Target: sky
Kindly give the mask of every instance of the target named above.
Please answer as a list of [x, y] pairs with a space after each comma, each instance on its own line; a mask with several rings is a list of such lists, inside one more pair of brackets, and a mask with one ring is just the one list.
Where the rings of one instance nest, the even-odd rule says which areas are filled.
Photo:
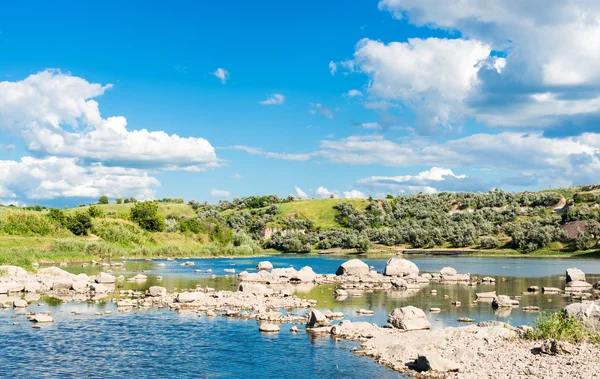
[[0, 204], [70, 206], [93, 201], [102, 196], [146, 199], [173, 197], [213, 202], [245, 196], [268, 194], [302, 197], [364, 197], [447, 191], [534, 190], [600, 182], [600, 3], [596, 1], [512, 0], [463, 0], [440, 2], [435, 0], [309, 1], [300, 2], [262, 1], [102, 2], [98, 3], [25, 1], [3, 4], [0, 14]]

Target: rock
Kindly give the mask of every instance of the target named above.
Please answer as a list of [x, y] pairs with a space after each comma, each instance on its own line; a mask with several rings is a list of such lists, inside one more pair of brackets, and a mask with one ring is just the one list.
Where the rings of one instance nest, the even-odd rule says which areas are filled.
[[584, 281], [571, 281], [566, 283], [565, 291], [570, 292], [579, 292], [588, 291], [592, 289], [593, 287], [592, 285]]
[[88, 284], [82, 281], [74, 281], [72, 285], [72, 289], [77, 293], [81, 294], [89, 292]]
[[294, 275], [290, 278], [290, 281], [298, 282], [307, 283], [313, 282], [317, 276], [314, 272], [311, 267], [307, 266], [305, 266]]
[[430, 324], [424, 312], [420, 309], [413, 306], [409, 306], [401, 308], [396, 308], [388, 317], [388, 324], [396, 328], [406, 330], [413, 330], [430, 329]]
[[496, 282], [495, 278], [489, 277], [484, 277], [483, 279], [482, 277], [482, 282], [487, 283], [494, 283]]
[[279, 326], [274, 324], [261, 323], [259, 327], [259, 331], [262, 332], [270, 333], [279, 332], [280, 330]]
[[197, 300], [201, 300], [205, 298], [205, 294], [201, 292], [182, 292], [184, 293], [179, 293], [177, 296], [177, 302], [182, 303], [188, 303], [193, 302]]
[[573, 315], [597, 332], [600, 333], [600, 300], [592, 302], [574, 303], [567, 306], [563, 309], [563, 314], [569, 314]]
[[522, 307], [522, 310], [526, 312], [534, 312], [539, 311], [539, 306], [524, 306], [526, 307]]
[[257, 264], [257, 270], [272, 270], [273, 268], [273, 266], [271, 262], [267, 261], [262, 261]]
[[306, 324], [306, 328], [316, 328], [328, 326], [330, 325], [330, 321], [319, 311], [315, 309], [313, 309], [309, 312], [308, 319]]
[[374, 311], [365, 309], [360, 309], [356, 312], [359, 314], [364, 315], [373, 315], [374, 313]]
[[56, 276], [66, 278], [71, 278], [72, 274], [68, 272], [57, 267], [46, 267], [48, 268], [43, 268], [38, 270], [36, 274], [41, 275]]
[[539, 287], [537, 286], [531, 286], [529, 287], [528, 287], [527, 291], [530, 292], [539, 292]]
[[336, 275], [352, 275], [354, 276], [365, 275], [369, 273], [369, 266], [360, 260], [358, 259], [353, 259], [342, 263], [336, 272]]
[[335, 325], [331, 328], [331, 334], [333, 335], [351, 339], [364, 338], [371, 338], [382, 334], [379, 328], [376, 324], [365, 322], [352, 322], [349, 320], [344, 320], [339, 323]]
[[476, 299], [492, 299], [497, 297], [497, 295], [495, 291], [491, 291], [493, 292], [476, 293]]
[[184, 262], [179, 265], [181, 266], [195, 266], [195, 263], [191, 261], [186, 261], [188, 262]]
[[547, 340], [542, 343], [540, 348], [540, 352], [546, 354], [551, 355], [568, 354], [572, 354], [574, 351], [573, 346], [568, 343], [560, 341], [554, 340]]
[[41, 283], [37, 281], [30, 280], [26, 282], [25, 281], [24, 290], [25, 292], [32, 293], [38, 293], [42, 291], [42, 285]]
[[136, 281], [143, 281], [147, 280], [147, 276], [140, 273], [139, 273], [132, 278]]
[[582, 271], [576, 268], [570, 268], [566, 270], [566, 281], [567, 283], [575, 281], [580, 281], [585, 282], [585, 273]]
[[233, 274], [235, 273], [235, 269], [224, 269], [225, 274], [226, 273]]
[[28, 302], [24, 300], [20, 299], [13, 301], [13, 307], [16, 308], [25, 308], [28, 306]]
[[216, 315], [216, 314], [213, 310], [209, 310], [206, 312], [206, 316], [209, 317], [215, 317]]
[[26, 270], [22, 268], [17, 266], [7, 265], [0, 265], [0, 277], [22, 278], [26, 278], [28, 275]]
[[98, 283], [91, 283], [90, 286], [89, 286], [92, 291], [98, 294], [102, 294], [110, 292], [110, 288], [102, 284]]
[[295, 333], [301, 332], [300, 331], [300, 329], [295, 325], [291, 327], [290, 332]]
[[163, 287], [157, 286], [151, 286], [148, 290], [148, 292], [149, 296], [153, 297], [157, 297], [166, 296], [167, 292], [167, 289]]
[[441, 309], [440, 308], [432, 307], [434, 308], [430, 308], [429, 311], [432, 313], [437, 313], [441, 312]]
[[459, 301], [453, 301], [452, 304], [454, 306], [461, 306], [461, 302]]
[[164, 263], [159, 263], [158, 262], [157, 267], [164, 267], [167, 265]]
[[514, 306], [516, 301], [516, 305], [520, 304], [516, 300], [512, 300], [509, 296], [505, 295], [500, 295], [493, 299], [492, 303], [492, 307], [493, 309], [504, 308], [512, 308], [513, 304]]
[[476, 320], [470, 318], [464, 317], [460, 318], [459, 319], [458, 317], [457, 322], [466, 323], [472, 323], [476, 321]]
[[240, 283], [238, 287], [238, 291], [250, 294], [261, 295], [261, 296], [273, 294], [273, 290], [269, 288], [262, 284], [242, 282], [243, 283]]
[[124, 299], [117, 302], [117, 307], [120, 308], [129, 308], [134, 306], [134, 303], [129, 299]]
[[66, 290], [70, 290], [72, 287], [74, 283], [71, 279], [60, 279], [54, 281], [51, 288], [53, 291]]
[[52, 317], [46, 314], [39, 313], [35, 315], [30, 319], [32, 322], [39, 323], [50, 323], [54, 321]]
[[542, 292], [545, 293], [552, 294], [556, 294], [561, 292], [561, 289], [553, 287], [542, 287]]
[[95, 281], [98, 283], [115, 283], [115, 277], [109, 274], [104, 272], [101, 272], [97, 275], [96, 276]]
[[397, 258], [393, 257], [388, 260], [385, 267], [384, 275], [389, 276], [399, 276], [401, 277], [413, 275], [418, 275], [419, 271], [418, 267], [412, 262], [408, 260], [401, 258]]
[[428, 352], [423, 355], [419, 355], [415, 363], [415, 367], [417, 371], [433, 371], [442, 373], [445, 372], [458, 372], [460, 369], [460, 365], [454, 362], [442, 357], [436, 353], [432, 352]]
[[348, 296], [348, 292], [346, 290], [342, 289], [337, 289], [333, 292], [333, 296], [336, 298], [344, 298]]
[[445, 267], [440, 270], [440, 274], [443, 276], [453, 276], [457, 275], [457, 271], [454, 268], [450, 267]]

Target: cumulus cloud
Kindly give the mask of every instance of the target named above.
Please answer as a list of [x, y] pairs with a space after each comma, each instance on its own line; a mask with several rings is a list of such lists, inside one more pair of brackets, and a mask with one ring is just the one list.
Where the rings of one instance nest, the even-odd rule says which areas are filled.
[[331, 61], [330, 61], [328, 66], [331, 74], [332, 76], [335, 75], [335, 74], [337, 70], [337, 64], [335, 62]]
[[366, 196], [363, 192], [356, 190], [353, 190], [349, 191], [344, 191], [343, 193], [343, 197], [348, 199], [357, 198], [366, 198]]
[[445, 130], [455, 130], [459, 128], [465, 115], [464, 102], [472, 89], [478, 85], [478, 71], [486, 60], [495, 59], [490, 57], [491, 47], [478, 41], [434, 38], [424, 39], [413, 38], [405, 42], [393, 42], [388, 44], [370, 39], [363, 39], [357, 45], [352, 64], [353, 69], [367, 74], [370, 78], [368, 92], [373, 96], [380, 99], [396, 101], [414, 113], [417, 133], [426, 134], [435, 134], [440, 126]]
[[319, 186], [315, 192], [315, 193], [318, 197], [325, 198], [332, 197], [330, 196], [339, 197], [338, 193], [336, 192], [330, 191], [326, 188], [321, 186], [320, 187]]
[[348, 97], [361, 97], [363, 95], [361, 91], [354, 89], [352, 89], [347, 92], [344, 94]]
[[[570, 135], [596, 130], [600, 116], [600, 67], [597, 63], [600, 59], [600, 3], [592, 0], [544, 2], [543, 12], [537, 2], [528, 2], [493, 0], [486, 1], [468, 0], [457, 2], [441, 2], [433, 0], [380, 0], [379, 8], [388, 11], [396, 18], [403, 18], [416, 25], [459, 32], [464, 40], [483, 44], [504, 55], [493, 62], [488, 61], [481, 65], [478, 76], [482, 84], [479, 91], [472, 91], [466, 102], [471, 114], [488, 126], [506, 128], [532, 128], [555, 129], [557, 134]], [[532, 95], [549, 93], [553, 101], [539, 105], [539, 98]]]
[[284, 103], [285, 97], [284, 95], [277, 93], [271, 95], [265, 100], [260, 102], [260, 104], [267, 105], [279, 105]]
[[315, 114], [319, 113], [320, 114], [328, 118], [333, 118], [333, 111], [331, 108], [323, 106], [322, 104], [316, 104], [314, 108], [310, 110], [310, 113]]
[[302, 199], [308, 199], [309, 196], [303, 191], [300, 187], [296, 186], [295, 189], [297, 196]]
[[311, 154], [296, 154], [280, 153], [264, 151], [263, 149], [259, 148], [252, 147], [239, 145], [229, 147], [229, 149], [238, 150], [243, 151], [252, 155], [262, 156], [266, 158], [278, 159], [282, 160], [295, 161], [305, 161], [310, 160]]
[[419, 192], [426, 193], [435, 193], [441, 191], [477, 191], [481, 190], [486, 191], [494, 187], [493, 184], [483, 182], [479, 179], [475, 178], [470, 178], [466, 175], [457, 175], [450, 169], [438, 167], [433, 167], [429, 170], [423, 171], [416, 175], [386, 176], [373, 176], [356, 181], [360, 185], [376, 189], [384, 189], [389, 190], [395, 193], [415, 193]]
[[206, 139], [191, 137], [184, 138], [174, 134], [170, 135], [162, 131], [128, 130], [125, 117], [119, 116], [104, 118], [100, 115], [99, 105], [94, 99], [113, 86], [90, 83], [84, 79], [54, 70], [47, 70], [31, 75], [22, 81], [10, 82], [0, 82], [0, 127], [18, 134], [24, 139], [28, 150], [40, 155], [80, 158], [93, 162], [102, 162], [107, 165], [173, 170], [180, 169], [195, 171], [202, 171], [219, 165], [214, 149]]
[[210, 192], [210, 195], [214, 197], [223, 198], [229, 197], [230, 196], [230, 192], [226, 190], [214, 189], [213, 188]]
[[95, 198], [104, 195], [111, 197], [124, 196], [129, 197], [133, 196], [139, 199], [150, 199], [154, 197], [155, 192], [154, 188], [160, 186], [159, 180], [149, 175], [147, 171], [138, 169], [115, 167], [107, 167], [98, 163], [84, 166], [77, 158], [66, 158], [50, 157], [41, 159], [30, 157], [22, 157], [20, 161], [4, 160], [0, 162], [0, 197], [40, 199], [50, 199], [60, 197], [72, 197]]
[[243, 177], [243, 176], [237, 173], [234, 173], [231, 177], [232, 179], [237, 180], [242, 179]]
[[225, 84], [227, 80], [228, 80], [230, 75], [228, 71], [225, 69], [221, 68], [217, 68], [212, 74], [213, 75], [221, 80], [222, 84]]
[[373, 130], [380, 129], [383, 127], [377, 122], [369, 122], [363, 123], [353, 122], [353, 126], [357, 128], [364, 129], [369, 129]]

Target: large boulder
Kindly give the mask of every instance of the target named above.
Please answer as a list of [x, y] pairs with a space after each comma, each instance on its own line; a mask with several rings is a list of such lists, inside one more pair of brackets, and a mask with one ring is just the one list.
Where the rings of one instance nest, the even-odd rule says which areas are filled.
[[206, 296], [203, 292], [182, 292], [184, 293], [179, 293], [177, 297], [177, 302], [182, 303], [189, 303], [200, 300], [204, 299]]
[[53, 291], [70, 290], [72, 287], [74, 283], [71, 279], [59, 279], [54, 281], [51, 288]]
[[163, 287], [159, 286], [151, 286], [148, 290], [148, 292], [149, 296], [154, 297], [158, 297], [165, 296], [167, 293], [167, 289]]
[[566, 282], [568, 283], [574, 281], [581, 281], [585, 282], [585, 273], [579, 269], [575, 268], [568, 268], [566, 271]]
[[0, 294], [7, 294], [11, 292], [20, 292], [24, 290], [24, 284], [17, 282], [3, 282], [5, 283], [0, 283]]
[[365, 275], [369, 273], [369, 266], [361, 260], [357, 259], [352, 259], [341, 264], [336, 273], [336, 275], [355, 275], [353, 276]]
[[493, 309], [504, 308], [512, 308], [514, 304], [515, 305], [519, 305], [519, 302], [510, 298], [509, 296], [505, 295], [500, 295], [498, 296], [492, 300], [492, 307]]
[[301, 269], [293, 276], [289, 279], [292, 281], [307, 283], [313, 282], [317, 276], [314, 272], [311, 267], [307, 266], [306, 266]]
[[388, 324], [396, 328], [406, 330], [413, 330], [430, 329], [430, 324], [424, 312], [420, 309], [413, 306], [409, 306], [401, 308], [396, 308], [388, 317]]
[[596, 332], [600, 333], [600, 300], [592, 302], [574, 303], [567, 306], [563, 309], [563, 313], [573, 315], [595, 330]]
[[38, 293], [42, 291], [42, 285], [40, 282], [32, 280], [28, 280], [30, 281], [25, 282], [24, 289], [25, 292], [32, 293]]
[[306, 328], [315, 328], [329, 326], [330, 322], [328, 318], [319, 311], [315, 309], [313, 309], [309, 312], [308, 319], [306, 324]]
[[101, 272], [97, 275], [96, 276], [95, 281], [98, 283], [115, 283], [116, 279], [114, 276], [104, 272]]
[[269, 288], [262, 284], [242, 282], [243, 283], [240, 283], [238, 287], [238, 291], [241, 292], [250, 294], [263, 296], [266, 295], [271, 295], [273, 292], [273, 290]]
[[81, 281], [74, 281], [72, 284], [72, 288], [76, 293], [80, 293], [81, 294], [89, 292], [89, 290], [88, 283]]
[[419, 271], [418, 267], [412, 262], [408, 260], [401, 258], [391, 258], [387, 261], [384, 272], [384, 275], [389, 276], [398, 276], [403, 277], [413, 275], [418, 275]]
[[262, 261], [257, 264], [257, 270], [272, 270], [273, 268], [273, 266], [271, 262], [267, 261]]
[[261, 323], [259, 326], [259, 330], [260, 332], [271, 333], [275, 333], [280, 331], [280, 329], [278, 325], [266, 323]]
[[16, 308], [25, 308], [28, 306], [28, 302], [26, 300], [20, 299], [18, 299], [13, 302], [13, 307]]
[[0, 265], [0, 277], [10, 277], [23, 278], [28, 276], [27, 271], [22, 268], [17, 266], [5, 265]]
[[457, 274], [457, 270], [451, 267], [445, 267], [440, 270], [440, 274], [443, 276], [453, 276]]

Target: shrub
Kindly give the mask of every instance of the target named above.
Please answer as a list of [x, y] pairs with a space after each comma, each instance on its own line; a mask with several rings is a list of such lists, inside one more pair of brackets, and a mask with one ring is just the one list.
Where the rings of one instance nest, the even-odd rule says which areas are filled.
[[590, 341], [591, 342], [600, 342], [600, 336], [587, 328], [584, 323], [573, 315], [560, 312], [550, 313], [542, 312], [535, 321], [533, 329], [527, 333], [526, 338], [536, 340], [553, 339], [575, 343]]
[[143, 202], [136, 202], [130, 212], [130, 219], [135, 222], [136, 222], [144, 229], [150, 231], [159, 232], [164, 230], [166, 226], [165, 220], [158, 212], [158, 204], [148, 201]]
[[54, 222], [62, 226], [66, 226], [67, 218], [62, 210], [61, 210], [57, 208], [51, 208], [48, 213], [47, 216]]
[[482, 248], [491, 249], [498, 248], [500, 245], [500, 243], [496, 237], [489, 236], [485, 236], [480, 239], [480, 244]]
[[203, 231], [203, 226], [201, 221], [197, 219], [193, 218], [189, 218], [191, 219], [181, 219], [179, 222], [179, 228], [181, 232], [185, 232], [200, 233]]
[[109, 200], [107, 196], [101, 196], [99, 199], [98, 204], [109, 204]]
[[68, 217], [67, 222], [67, 227], [73, 234], [78, 235], [87, 235], [92, 227], [92, 220], [89, 213], [78, 212]]
[[95, 222], [94, 223], [93, 232], [105, 241], [114, 243], [126, 247], [136, 247], [155, 244], [153, 239], [148, 234], [148, 233], [136, 226], [117, 221], [100, 220]]
[[50, 218], [44, 216], [36, 212], [26, 211], [11, 211], [3, 213], [0, 220], [2, 229], [6, 234], [29, 236], [36, 235], [43, 236], [51, 234], [54, 230]]
[[121, 197], [117, 197], [119, 198], [116, 198], [116, 202], [117, 204], [121, 204], [123, 203], [123, 199]]
[[105, 216], [104, 212], [100, 207], [93, 205], [92, 205], [88, 208], [88, 212], [91, 218], [101, 218]]

